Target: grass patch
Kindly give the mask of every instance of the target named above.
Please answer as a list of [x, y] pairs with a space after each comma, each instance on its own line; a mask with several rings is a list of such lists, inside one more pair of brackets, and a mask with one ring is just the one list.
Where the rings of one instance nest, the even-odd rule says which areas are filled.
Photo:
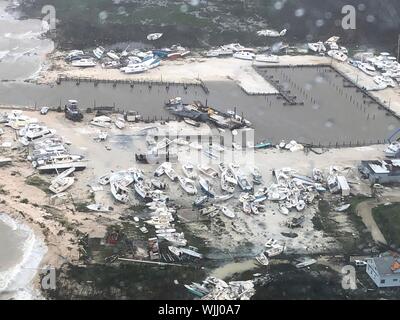
[[389, 245], [393, 245], [400, 248], [400, 203], [395, 203], [388, 205], [380, 205], [372, 210], [372, 214], [378, 226], [383, 234]]
[[25, 182], [28, 185], [34, 186], [43, 191], [46, 193], [50, 193], [50, 190], [48, 189], [49, 185], [49, 183], [40, 177], [36, 175], [35, 175], [28, 177]]

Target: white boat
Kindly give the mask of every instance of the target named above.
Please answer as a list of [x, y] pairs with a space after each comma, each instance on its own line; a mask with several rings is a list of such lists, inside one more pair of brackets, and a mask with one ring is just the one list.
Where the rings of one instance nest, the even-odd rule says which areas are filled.
[[94, 67], [98, 64], [92, 59], [88, 58], [89, 59], [84, 59], [76, 60], [72, 61], [71, 65], [74, 67], [78, 67], [85, 68]]
[[350, 208], [351, 204], [345, 204], [340, 206], [335, 208], [334, 210], [337, 212], [343, 212]]
[[270, 63], [279, 63], [279, 56], [266, 54], [260, 54], [255, 56], [255, 61], [259, 62]]
[[148, 233], [148, 229], [147, 228], [143, 226], [144, 227], [140, 227], [139, 229], [143, 234], [147, 234]]
[[145, 184], [143, 182], [139, 182], [134, 184], [134, 188], [136, 192], [142, 199], [146, 201], [150, 201], [151, 199], [151, 198], [148, 191], [149, 191]]
[[111, 126], [111, 118], [110, 118], [106, 116], [98, 116], [100, 117], [96, 117], [91, 120], [90, 124], [98, 127], [105, 128], [110, 128]]
[[263, 266], [267, 266], [269, 265], [269, 261], [267, 257], [264, 253], [263, 251], [260, 255], [255, 258], [258, 263]]
[[289, 210], [285, 205], [281, 204], [279, 206], [279, 213], [280, 211], [283, 215], [287, 215], [289, 214]]
[[306, 259], [306, 260], [300, 263], [296, 264], [296, 268], [298, 268], [298, 269], [310, 266], [316, 263], [318, 261], [314, 259]]
[[126, 74], [135, 74], [142, 73], [148, 70], [148, 67], [142, 64], [137, 64], [135, 65], [131, 65], [127, 67], [121, 68], [120, 70]]
[[287, 31], [287, 29], [283, 29], [283, 30], [279, 32], [280, 31], [270, 29], [267, 29], [263, 30], [257, 31], [257, 35], [259, 36], [276, 37], [282, 37], [286, 35]]
[[197, 194], [197, 189], [193, 180], [184, 177], [178, 176], [178, 179], [181, 186], [189, 195], [193, 195]]
[[240, 52], [235, 52], [233, 55], [234, 58], [244, 60], [250, 60], [250, 61], [254, 59], [255, 55], [255, 54], [250, 52], [244, 51], [238, 51]]
[[227, 174], [228, 170], [225, 170], [221, 175], [221, 189], [230, 193], [234, 193], [235, 189], [235, 184], [233, 184], [227, 180]]
[[326, 52], [326, 48], [323, 42], [319, 41], [321, 42], [313, 43], [308, 43], [308, 48], [312, 51], [318, 53]]
[[51, 184], [53, 184], [57, 182], [58, 180], [63, 179], [67, 177], [73, 173], [74, 171], [75, 173], [75, 168], [70, 168], [62, 172], [55, 178], [51, 181]]
[[378, 84], [378, 86], [387, 87], [392, 87], [392, 88], [396, 87], [396, 83], [395, 82], [392, 78], [383, 76], [375, 76], [374, 78], [374, 82]]
[[393, 158], [397, 157], [400, 153], [400, 142], [396, 142], [398, 141], [394, 142], [393, 142], [384, 150], [385, 154], [386, 157]]
[[120, 59], [120, 57], [112, 50], [108, 52], [107, 51], [107, 56], [112, 59], [116, 61]]
[[222, 47], [221, 48], [213, 49], [210, 50], [206, 52], [206, 57], [216, 57], [232, 55], [234, 51], [231, 49], [226, 48]]
[[111, 210], [112, 209], [108, 206], [103, 205], [103, 204], [96, 203], [94, 204], [87, 205], [87, 207], [90, 211], [103, 212], [110, 212]]
[[218, 178], [218, 172], [211, 167], [207, 166], [198, 165], [198, 170], [203, 174], [212, 178]]
[[361, 62], [359, 63], [358, 64], [358, 68], [366, 74], [370, 76], [375, 76], [376, 74], [376, 69], [371, 65], [367, 63], [363, 63]]
[[296, 210], [299, 212], [303, 211], [305, 209], [306, 205], [304, 200], [299, 200], [297, 204], [296, 205]]
[[202, 145], [197, 142], [193, 142], [189, 144], [190, 147], [196, 150], [201, 150], [203, 148]]
[[259, 213], [259, 210], [257, 204], [255, 202], [251, 202], [250, 207], [251, 205], [251, 212], [256, 215], [260, 214]]
[[214, 192], [213, 187], [209, 180], [205, 179], [202, 177], [200, 177], [199, 182], [200, 185], [202, 190], [210, 197], [213, 198], [215, 197], [215, 193]]
[[198, 176], [193, 165], [189, 163], [182, 165], [182, 170], [186, 177], [193, 180], [193, 179], [197, 179]]
[[165, 175], [165, 168], [163, 164], [161, 165], [155, 170], [154, 175], [154, 176], [159, 177], [163, 175], [164, 173]]
[[177, 174], [170, 163], [165, 163], [164, 165], [164, 169], [165, 173], [172, 181], [176, 181], [178, 179], [178, 175]]
[[240, 174], [236, 175], [236, 176], [238, 184], [242, 190], [246, 192], [251, 192], [249, 191], [253, 190], [253, 187], [246, 177], [247, 176], [241, 175], [243, 174]]
[[125, 128], [126, 124], [125, 126], [125, 121], [123, 121], [119, 119], [115, 121], [115, 125], [118, 129], [122, 129], [121, 130]]
[[252, 210], [250, 202], [246, 201], [243, 201], [243, 204], [242, 208], [243, 212], [247, 214], [251, 214]]
[[71, 187], [74, 182], [74, 178], [72, 177], [64, 177], [66, 178], [61, 178], [56, 180], [55, 182], [50, 185], [49, 190], [56, 194], [66, 191], [69, 187]]
[[229, 207], [222, 206], [220, 209], [223, 214], [227, 217], [231, 219], [235, 218], [236, 216], [233, 210], [228, 208]]
[[106, 50], [102, 47], [100, 46], [95, 49], [93, 51], [94, 56], [98, 59], [101, 59], [105, 51]]
[[111, 192], [115, 199], [120, 202], [125, 203], [127, 203], [129, 200], [129, 193], [127, 188], [119, 184], [118, 181], [116, 181], [110, 183], [111, 187]]
[[152, 33], [147, 35], [147, 40], [152, 41], [154, 41], [160, 39], [163, 35], [163, 33]]
[[338, 60], [339, 61], [343, 62], [347, 61], [348, 57], [346, 54], [339, 50], [329, 50], [327, 54], [334, 59]]

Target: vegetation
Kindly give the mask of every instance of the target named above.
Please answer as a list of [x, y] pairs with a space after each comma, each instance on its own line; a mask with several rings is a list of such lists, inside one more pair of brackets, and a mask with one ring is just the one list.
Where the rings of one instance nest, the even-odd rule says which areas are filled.
[[50, 193], [49, 188], [48, 190], [49, 183], [37, 175], [35, 175], [28, 177], [25, 181], [27, 185], [35, 186], [46, 193]]
[[395, 203], [388, 205], [381, 205], [377, 207], [372, 210], [373, 217], [384, 236], [389, 245], [393, 245], [400, 248], [400, 203]]

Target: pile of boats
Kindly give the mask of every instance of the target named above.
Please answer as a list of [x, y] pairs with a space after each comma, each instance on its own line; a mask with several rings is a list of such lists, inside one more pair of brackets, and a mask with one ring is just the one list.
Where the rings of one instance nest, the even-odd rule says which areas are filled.
[[184, 285], [186, 289], [190, 292], [203, 300], [249, 300], [255, 293], [254, 282], [253, 280], [243, 281], [236, 281], [226, 282], [220, 279], [213, 277], [207, 277], [201, 284], [193, 282], [191, 285]]
[[[174, 59], [186, 57], [191, 52], [180, 45], [174, 45], [169, 48], [164, 48], [150, 51], [134, 50], [129, 50], [129, 46], [121, 52], [117, 52], [114, 50], [106, 50], [104, 47], [100, 46], [89, 52], [85, 52], [81, 50], [72, 50], [65, 56], [65, 60], [75, 67], [86, 68], [95, 67], [100, 63], [103, 68], [110, 69], [120, 69], [121, 72], [128, 74], [132, 74], [141, 73], [157, 67], [161, 64], [161, 60], [166, 59], [172, 60]], [[156, 40], [158, 39], [163, 35], [160, 33], [148, 34], [148, 40]]]
[[91, 125], [107, 129], [111, 128], [114, 123], [115, 127], [121, 130], [125, 128], [126, 127], [126, 123], [125, 119], [122, 115], [118, 116], [113, 120], [111, 117], [103, 115], [101, 116], [97, 116], [92, 119], [90, 123]]
[[197, 122], [209, 122], [215, 125], [220, 128], [232, 130], [251, 126], [251, 122], [246, 119], [242, 116], [238, 115], [235, 111], [231, 110], [224, 112], [219, 111], [216, 109], [209, 106], [205, 106], [199, 101], [195, 101], [191, 104], [185, 104], [180, 96], [175, 98], [171, 99], [165, 104], [165, 108], [171, 113], [176, 116], [180, 118], [187, 119]]
[[337, 43], [340, 39], [339, 37], [335, 36], [333, 36], [326, 41], [324, 42], [320, 41], [315, 43], [308, 43], [308, 47], [309, 51], [320, 54], [324, 54], [327, 53], [327, 55], [339, 61], [344, 62], [348, 60], [348, 55], [347, 57], [348, 52], [347, 48], [338, 45]]

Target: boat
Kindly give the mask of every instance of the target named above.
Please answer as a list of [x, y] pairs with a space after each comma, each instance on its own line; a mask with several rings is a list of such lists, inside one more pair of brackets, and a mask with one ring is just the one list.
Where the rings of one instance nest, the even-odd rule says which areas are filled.
[[263, 30], [257, 31], [257, 35], [259, 36], [276, 37], [282, 37], [286, 35], [287, 31], [287, 29], [283, 29], [283, 30], [279, 32], [280, 31], [270, 29], [267, 29]]
[[227, 169], [226, 165], [222, 162], [218, 164], [218, 167], [221, 173], [225, 172]]
[[193, 195], [197, 194], [197, 189], [193, 180], [179, 176], [178, 175], [178, 179], [181, 186], [189, 195]]
[[308, 43], [308, 49], [312, 51], [318, 53], [326, 52], [326, 48], [323, 42], [319, 41], [321, 42], [313, 43]]
[[93, 51], [94, 56], [98, 59], [101, 59], [105, 51], [106, 50], [102, 47], [100, 46], [95, 49]]
[[171, 164], [169, 162], [167, 166], [165, 163], [164, 167], [165, 173], [172, 181], [176, 181], [178, 178], [178, 176], [174, 169], [173, 169]]
[[215, 197], [215, 194], [212, 185], [209, 180], [205, 179], [202, 177], [200, 177], [199, 182], [200, 186], [204, 193], [210, 197], [213, 198]]
[[180, 249], [182, 253], [190, 256], [195, 258], [202, 259], [203, 257], [203, 255], [199, 253], [198, 252], [191, 249], [189, 249], [190, 247], [189, 248], [180, 248]]
[[177, 144], [179, 146], [187, 146], [189, 145], [189, 141], [186, 140], [182, 138], [177, 138], [172, 141]]
[[74, 67], [79, 67], [84, 68], [95, 67], [97, 64], [93, 59], [89, 58], [85, 59], [81, 59], [72, 61], [71, 65]]
[[280, 204], [279, 207], [279, 212], [280, 212], [284, 215], [288, 215], [289, 213], [289, 209], [285, 206], [282, 204]]
[[201, 207], [207, 202], [209, 197], [207, 196], [204, 196], [196, 198], [193, 204], [196, 207]]
[[60, 178], [55, 181], [49, 186], [49, 190], [56, 194], [61, 193], [65, 191], [70, 187], [71, 187], [74, 182], [75, 181], [73, 177], [63, 177], [65, 178]]
[[208, 207], [200, 210], [200, 215], [204, 215], [202, 216], [208, 215], [216, 211], [219, 211], [219, 208], [213, 205], [212, 205]]
[[393, 142], [384, 150], [385, 156], [391, 158], [395, 158], [399, 156], [400, 154], [400, 142], [396, 141], [394, 142]]
[[394, 88], [396, 87], [396, 83], [395, 82], [391, 77], [385, 76], [377, 76], [375, 77], [374, 78], [374, 82], [378, 84], [378, 86], [383, 87], [390, 87]]
[[218, 178], [218, 172], [211, 167], [207, 166], [204, 166], [198, 165], [198, 170], [203, 174], [209, 177], [214, 178]]
[[[76, 171], [84, 170], [85, 169], [87, 165], [87, 161], [85, 160], [77, 160], [79, 159], [73, 160], [73, 159], [66, 157], [69, 155], [63, 155], [59, 156], [52, 157], [50, 158], [54, 159], [52, 164], [52, 160], [51, 160], [45, 164], [39, 165], [37, 166], [37, 170], [41, 173], [57, 172], [69, 169], [70, 168], [75, 168]], [[61, 158], [62, 156], [66, 156], [65, 158]]]
[[251, 202], [250, 204], [251, 208], [251, 212], [256, 215], [260, 214], [259, 213], [259, 210], [257, 204], [255, 202]]
[[160, 39], [163, 35], [163, 33], [152, 33], [147, 35], [147, 40], [152, 41], [154, 41]]
[[115, 125], [118, 129], [122, 129], [121, 130], [125, 128], [126, 124], [125, 126], [125, 121], [123, 121], [119, 119], [115, 121]]
[[90, 123], [92, 125], [97, 126], [103, 128], [110, 128], [111, 124], [111, 118], [107, 116], [100, 116], [93, 118]]
[[87, 207], [90, 211], [103, 212], [109, 212], [113, 209], [111, 207], [103, 205], [103, 204], [96, 203], [94, 204], [87, 205]]
[[233, 194], [231, 193], [228, 194], [219, 196], [217, 196], [214, 198], [214, 202], [223, 202], [228, 200], [232, 198], [233, 196]]
[[222, 206], [220, 209], [223, 214], [227, 217], [231, 219], [235, 218], [236, 216], [233, 210], [228, 208], [229, 207]]
[[147, 228], [143, 226], [144, 227], [140, 227], [139, 229], [143, 234], [147, 234], [148, 233], [148, 229]]
[[206, 57], [216, 57], [232, 55], [234, 50], [222, 47], [221, 47], [219, 48], [210, 50], [205, 53]]
[[193, 180], [193, 179], [197, 179], [197, 175], [198, 176], [193, 165], [189, 163], [182, 165], [182, 170], [186, 177]]
[[246, 201], [243, 201], [242, 206], [243, 204], [242, 208], [243, 212], [247, 214], [251, 214], [252, 210], [252, 208], [250, 202]]
[[296, 210], [299, 212], [303, 211], [305, 209], [306, 205], [304, 200], [299, 200], [297, 204], [296, 205]]
[[238, 51], [240, 52], [235, 52], [233, 55], [234, 58], [244, 60], [250, 60], [250, 61], [254, 59], [255, 55], [256, 54], [246, 51]]
[[111, 192], [116, 200], [123, 203], [127, 203], [129, 200], [129, 193], [127, 188], [119, 184], [118, 181], [112, 181], [110, 182], [111, 188]]
[[262, 176], [260, 170], [256, 167], [254, 167], [251, 173], [253, 177], [253, 180], [254, 184], [258, 184], [258, 185], [262, 184]]
[[371, 65], [367, 63], [358, 62], [358, 68], [366, 74], [370, 76], [375, 76], [376, 74], [376, 69]]
[[165, 168], [163, 163], [162, 165], [161, 165], [155, 170], [154, 175], [154, 176], [159, 177], [163, 175], [164, 173], [165, 175]]
[[255, 258], [258, 263], [263, 266], [267, 266], [269, 265], [269, 261], [267, 257], [263, 251], [262, 253]]
[[349, 209], [351, 205], [352, 204], [345, 204], [340, 206], [335, 208], [334, 210], [337, 212], [343, 212]]
[[178, 248], [174, 246], [168, 246], [168, 250], [178, 258], [180, 258], [182, 254], [182, 251]]
[[346, 54], [339, 50], [329, 50], [327, 54], [334, 59], [338, 60], [339, 61], [343, 62], [347, 61], [348, 57]]
[[165, 190], [166, 188], [166, 184], [161, 181], [162, 180], [156, 179], [151, 179], [151, 183], [154, 188], [160, 190]]
[[230, 193], [234, 193], [235, 189], [235, 185], [231, 184], [226, 178], [226, 171], [221, 174], [221, 189]]
[[136, 192], [144, 201], [148, 202], [152, 201], [152, 199], [149, 194], [148, 189], [143, 182], [139, 182], [134, 184], [134, 188]]
[[275, 55], [264, 54], [260, 54], [255, 56], [255, 61], [259, 62], [270, 63], [279, 63], [279, 56]]
[[189, 125], [196, 127], [200, 127], [200, 123], [196, 121], [189, 118], [183, 118], [184, 122]]
[[121, 68], [120, 71], [121, 71], [126, 74], [135, 74], [142, 73], [148, 70], [148, 67], [142, 64], [137, 64], [133, 65], [130, 65], [126, 67]]
[[201, 144], [197, 142], [193, 142], [189, 144], [190, 147], [196, 150], [202, 150], [202, 148], [203, 148]]
[[112, 50], [108, 52], [107, 51], [107, 56], [113, 60], [120, 60], [120, 57]]
[[318, 261], [314, 259], [306, 259], [306, 260], [300, 263], [296, 264], [296, 268], [300, 269], [301, 268], [307, 267], [316, 263]]
[[184, 287], [191, 293], [198, 297], [203, 298], [206, 294], [196, 289], [193, 285], [189, 285], [185, 284]]
[[252, 191], [253, 189], [253, 187], [244, 175], [240, 174], [236, 175], [236, 176], [238, 184], [243, 191], [248, 192]]

